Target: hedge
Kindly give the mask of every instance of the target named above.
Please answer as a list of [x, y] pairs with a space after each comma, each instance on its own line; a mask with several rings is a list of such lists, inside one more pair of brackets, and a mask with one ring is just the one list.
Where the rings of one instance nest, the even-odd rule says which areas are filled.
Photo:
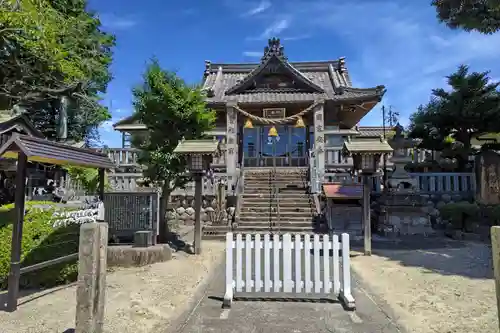
[[[55, 204], [51, 202], [30, 201], [26, 203], [26, 210], [22, 238], [22, 250], [21, 259], [23, 267], [78, 252], [79, 230], [79, 225], [75, 224], [54, 228], [52, 215], [56, 210]], [[77, 277], [77, 261], [73, 260], [21, 275], [20, 288], [31, 288], [50, 287], [75, 281]], [[5, 289], [7, 285], [7, 279], [10, 268], [10, 263], [12, 228], [15, 217], [14, 204], [9, 204], [0, 207], [0, 288]], [[35, 205], [45, 205], [44, 209], [33, 207]], [[61, 210], [60, 206], [57, 210]]]

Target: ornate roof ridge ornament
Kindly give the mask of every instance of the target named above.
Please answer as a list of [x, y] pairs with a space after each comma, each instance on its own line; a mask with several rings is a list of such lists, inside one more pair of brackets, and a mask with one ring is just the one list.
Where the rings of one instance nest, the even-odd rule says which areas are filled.
[[263, 63], [273, 56], [275, 56], [286, 62], [288, 61], [288, 59], [285, 55], [284, 51], [284, 47], [280, 44], [280, 39], [278, 38], [273, 37], [273, 38], [268, 39], [268, 44], [269, 45], [264, 48], [264, 54], [262, 58], [261, 57], [261, 62]]

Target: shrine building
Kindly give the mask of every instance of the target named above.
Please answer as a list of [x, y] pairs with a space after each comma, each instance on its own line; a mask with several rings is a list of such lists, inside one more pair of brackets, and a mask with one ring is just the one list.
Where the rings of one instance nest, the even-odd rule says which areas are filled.
[[[341, 153], [344, 142], [349, 137], [353, 140], [380, 142], [382, 127], [360, 127], [356, 124], [380, 102], [385, 92], [384, 85], [367, 88], [353, 87], [345, 58], [341, 57], [335, 60], [298, 62], [290, 62], [278, 38], [269, 39], [259, 63], [222, 63], [206, 61], [203, 77], [203, 87], [207, 95], [207, 106], [217, 112], [216, 129], [205, 134], [209, 136], [216, 136], [225, 143], [225, 157], [214, 162], [219, 169], [223, 169], [230, 180], [240, 165], [246, 169], [268, 167], [307, 167], [309, 163], [309, 152], [314, 151], [319, 174], [324, 175], [326, 171], [341, 174], [347, 174], [352, 165], [352, 160]], [[113, 128], [124, 133], [124, 141], [128, 134], [145, 129], [143, 125], [134, 122], [133, 118], [129, 117], [115, 124]]]

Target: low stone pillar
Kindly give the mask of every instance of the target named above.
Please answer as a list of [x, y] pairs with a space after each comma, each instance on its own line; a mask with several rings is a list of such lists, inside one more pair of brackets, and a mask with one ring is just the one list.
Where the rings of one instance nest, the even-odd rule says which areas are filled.
[[134, 233], [134, 243], [133, 247], [149, 247], [153, 245], [153, 235], [152, 231], [138, 231]]
[[497, 312], [498, 316], [499, 326], [500, 328], [500, 226], [492, 226], [491, 229], [492, 256], [493, 257], [494, 273], [496, 290], [497, 304]]
[[75, 333], [103, 333], [105, 298], [107, 259], [108, 227], [108, 223], [87, 223], [82, 225], [80, 229], [79, 250], [78, 277], [76, 314]]

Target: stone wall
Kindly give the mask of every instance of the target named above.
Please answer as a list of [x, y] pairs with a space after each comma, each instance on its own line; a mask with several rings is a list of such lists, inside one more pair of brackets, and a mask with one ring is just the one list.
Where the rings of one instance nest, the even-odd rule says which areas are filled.
[[[382, 200], [380, 206], [379, 225], [378, 229], [382, 234], [389, 235], [395, 234], [396, 235], [432, 235], [436, 234], [436, 229], [442, 229], [444, 222], [440, 217], [439, 207], [448, 203], [453, 203], [461, 201], [466, 201], [471, 199], [467, 195], [457, 194], [445, 194], [420, 195], [416, 195], [393, 194]], [[392, 206], [386, 203], [394, 203]], [[411, 199], [410, 201], [404, 199]]]
[[431, 235], [436, 233], [432, 227], [429, 215], [423, 211], [421, 207], [412, 207], [400, 206], [398, 207], [386, 207], [385, 214], [382, 214], [380, 220], [379, 229], [384, 235], [393, 236], [416, 235]]
[[[233, 202], [230, 207], [225, 197], [220, 203], [216, 196], [211, 196], [207, 195], [203, 196], [202, 203], [201, 216], [202, 224], [206, 225], [219, 224], [227, 224], [229, 219], [231, 219], [235, 211], [234, 203]], [[188, 225], [193, 225], [195, 220], [195, 203], [194, 196], [186, 195], [177, 195], [171, 196], [167, 210], [167, 221], [170, 226], [175, 224]]]

